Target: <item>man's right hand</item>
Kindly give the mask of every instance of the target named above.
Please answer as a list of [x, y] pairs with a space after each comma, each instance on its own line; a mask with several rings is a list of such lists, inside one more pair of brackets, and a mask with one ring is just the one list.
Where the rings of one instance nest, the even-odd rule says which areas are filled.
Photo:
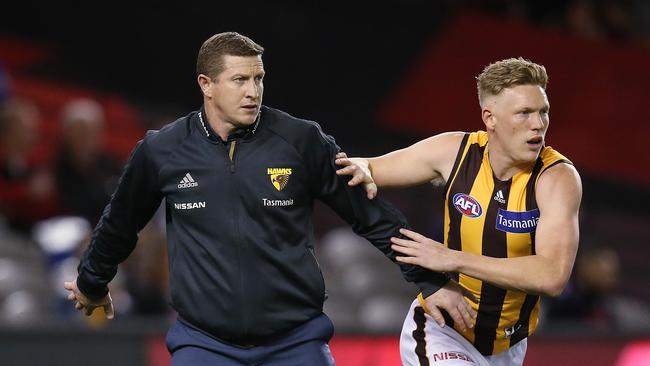
[[474, 326], [474, 321], [476, 317], [476, 313], [472, 308], [466, 297], [476, 303], [477, 299], [473, 294], [451, 279], [446, 285], [425, 299], [426, 311], [441, 327], [445, 327], [445, 320], [440, 310], [445, 310], [452, 318], [455, 324], [459, 326], [463, 331]]
[[86, 297], [79, 289], [76, 281], [64, 282], [64, 287], [71, 292], [68, 296], [68, 300], [75, 302], [75, 309], [79, 310], [83, 310], [86, 316], [90, 316], [96, 308], [100, 307], [103, 308], [105, 315], [107, 319], [113, 319], [114, 315], [114, 310], [110, 293], [108, 293], [103, 298], [93, 301]]
[[345, 152], [339, 152], [336, 156], [335, 164], [339, 165], [344, 167], [337, 170], [336, 175], [348, 175], [353, 176], [348, 183], [348, 185], [353, 186], [363, 184], [364, 189], [366, 190], [368, 199], [373, 199], [377, 194], [377, 186], [374, 181], [369, 167], [369, 163], [367, 159], [359, 158], [348, 158]]

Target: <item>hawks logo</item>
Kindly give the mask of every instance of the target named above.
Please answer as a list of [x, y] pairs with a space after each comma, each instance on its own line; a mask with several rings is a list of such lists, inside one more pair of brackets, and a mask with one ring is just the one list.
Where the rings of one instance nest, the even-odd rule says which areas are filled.
[[279, 191], [283, 190], [287, 186], [290, 176], [292, 173], [292, 168], [267, 168], [267, 174], [270, 176], [271, 182], [275, 188]]

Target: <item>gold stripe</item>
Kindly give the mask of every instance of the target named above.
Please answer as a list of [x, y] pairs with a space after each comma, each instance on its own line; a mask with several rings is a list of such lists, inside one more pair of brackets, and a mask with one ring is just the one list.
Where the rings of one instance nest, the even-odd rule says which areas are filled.
[[[453, 178], [448, 186], [449, 187], [446, 193], [446, 203], [450, 200], [449, 194], [460, 171], [467, 169], [467, 163], [466, 158], [469, 150], [474, 145], [484, 146], [487, 142], [487, 134], [482, 131], [477, 131], [469, 134], [461, 160], [456, 171], [452, 172]], [[480, 301], [481, 287], [481, 281], [477, 279], [468, 276], [461, 273], [459, 276], [459, 284], [475, 295], [478, 301]], [[470, 243], [476, 243], [479, 247], [479, 254], [481, 253], [480, 240], [476, 241], [475, 240], [469, 241], [462, 236], [464, 232], [463, 223], [468, 220], [475, 220], [484, 219], [483, 214], [480, 218], [473, 219], [462, 216], [461, 221], [461, 226], [459, 230], [461, 234], [461, 247], [463, 251], [467, 251], [463, 244]], [[445, 220], [444, 224], [446, 229], [444, 232], [444, 240], [446, 246], [448, 243], [448, 237], [450, 221], [449, 204], [445, 203]], [[454, 328], [473, 344], [474, 340], [474, 328], [469, 328], [462, 332], [456, 324]], [[474, 311], [478, 311], [478, 303], [470, 302]], [[477, 176], [481, 174], [480, 170]]]
[[448, 246], [448, 237], [450, 222], [449, 209], [448, 204], [446, 204], [449, 199], [449, 194], [454, 182], [464, 163], [465, 163], [465, 159], [470, 148], [473, 144], [477, 142], [476, 133], [471, 133], [469, 136], [464, 148], [464, 150], [456, 171], [449, 173], [454, 176], [449, 178], [449, 182], [448, 187], [446, 194], [444, 218], [444, 228], [446, 228], [444, 231], [444, 242], [445, 246]]
[[416, 296], [420, 305], [423, 309], [425, 313], [431, 314], [431, 313], [421, 292]]
[[[464, 274], [460, 273], [459, 276], [459, 284], [472, 293], [477, 298], [478, 302], [472, 302], [469, 298], [465, 298], [470, 304], [473, 310], [477, 313], [479, 307], [481, 291], [482, 281]], [[475, 335], [474, 331], [475, 327], [471, 328], [467, 328], [464, 332], [456, 325], [454, 325], [454, 329], [458, 332], [464, 337], [471, 343], [473, 344], [475, 340]]]
[[[506, 336], [504, 330], [508, 327], [513, 327], [519, 320], [519, 314], [526, 296], [525, 292], [507, 290], [502, 309], [494, 345], [493, 353], [498, 353], [508, 349], [510, 341]], [[526, 186], [532, 171], [532, 167], [525, 171], [519, 172], [513, 177], [508, 198], [507, 211], [521, 212], [526, 211]], [[507, 247], [507, 254], [508, 258], [530, 255], [532, 254], [530, 233], [506, 233]]]
[[543, 166], [540, 172], [537, 176], [535, 182], [535, 187], [539, 178], [545, 170], [559, 160], [565, 160], [570, 163], [572, 163], [565, 156], [550, 147], [544, 147], [540, 154], [543, 164]]
[[[488, 161], [486, 148], [483, 158], [481, 166], [477, 175], [474, 181], [469, 195], [482, 204], [482, 214], [478, 218], [472, 218], [462, 215], [460, 227], [462, 248], [463, 252], [473, 253], [478, 255], [482, 255], [482, 244], [483, 233], [487, 208], [490, 201], [494, 185], [491, 168]], [[482, 281], [477, 279], [460, 273], [459, 280], [461, 285], [473, 293], [476, 298], [480, 300], [482, 285]], [[462, 333], [469, 341], [473, 343], [475, 339], [474, 328]], [[473, 310], [478, 311], [479, 303], [471, 303]]]
[[236, 140], [233, 140], [231, 143], [229, 151], [229, 158], [231, 162], [233, 161], [235, 149], [236, 144]]
[[541, 297], [538, 297], [537, 303], [535, 305], [531, 314], [529, 321], [529, 329], [528, 334], [529, 336], [533, 334], [533, 333], [536, 329], [538, 325], [539, 317], [540, 305]]

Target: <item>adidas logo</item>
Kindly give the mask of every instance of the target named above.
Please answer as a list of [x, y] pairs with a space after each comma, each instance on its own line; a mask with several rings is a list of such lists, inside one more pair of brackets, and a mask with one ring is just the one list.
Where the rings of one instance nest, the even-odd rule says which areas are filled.
[[198, 183], [193, 179], [189, 172], [185, 174], [185, 176], [180, 182], [177, 187], [180, 189], [185, 188], [197, 187]]
[[501, 189], [495, 195], [493, 198], [495, 200], [499, 202], [500, 203], [505, 204], [505, 201], [504, 196]]
[[507, 327], [504, 332], [505, 334], [505, 338], [509, 338], [522, 327], [522, 324], [516, 324], [511, 327]]

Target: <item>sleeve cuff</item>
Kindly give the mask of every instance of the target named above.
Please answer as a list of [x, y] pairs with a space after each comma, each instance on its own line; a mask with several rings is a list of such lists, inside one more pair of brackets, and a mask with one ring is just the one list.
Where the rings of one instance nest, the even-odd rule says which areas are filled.
[[107, 286], [103, 286], [99, 287], [93, 285], [83, 279], [80, 275], [77, 279], [77, 286], [81, 293], [91, 300], [97, 300], [103, 298], [109, 291]]
[[429, 271], [422, 279], [415, 281], [416, 284], [420, 290], [423, 297], [426, 298], [432, 294], [436, 292], [441, 288], [445, 286], [450, 280], [450, 278], [447, 274]]

